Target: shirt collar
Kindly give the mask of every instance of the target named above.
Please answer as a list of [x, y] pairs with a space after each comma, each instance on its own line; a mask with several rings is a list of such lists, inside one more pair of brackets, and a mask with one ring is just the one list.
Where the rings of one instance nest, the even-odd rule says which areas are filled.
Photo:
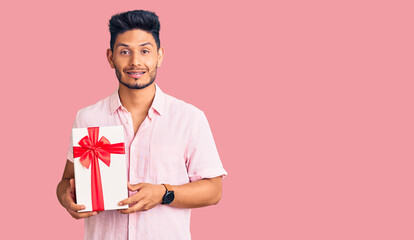
[[[149, 111], [149, 116], [151, 119], [153, 115], [152, 110], [152, 109], [160, 115], [162, 115], [164, 108], [164, 100], [165, 96], [164, 94], [157, 84], [155, 84], [156, 89], [155, 96]], [[118, 111], [118, 108], [122, 108], [123, 110], [128, 111], [122, 105], [120, 100], [118, 90], [120, 89], [116, 88], [118, 89], [110, 96], [110, 108], [111, 114], [114, 114], [117, 109]]]
[[[163, 115], [162, 114], [164, 110], [165, 99], [165, 95], [162, 91], [157, 84], [155, 84], [156, 88], [155, 96], [153, 101], [152, 104], [151, 108], [153, 108], [159, 115]], [[152, 117], [151, 115], [150, 117]]]

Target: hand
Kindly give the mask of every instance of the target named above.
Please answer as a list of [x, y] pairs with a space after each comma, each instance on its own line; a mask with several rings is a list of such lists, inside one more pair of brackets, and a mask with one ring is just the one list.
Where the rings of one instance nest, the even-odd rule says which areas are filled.
[[117, 210], [122, 213], [127, 214], [139, 211], [145, 211], [150, 209], [161, 203], [162, 203], [162, 199], [166, 191], [164, 185], [157, 185], [146, 183], [141, 183], [132, 185], [128, 182], [128, 189], [131, 191], [137, 191], [137, 193], [130, 197], [120, 202], [118, 206], [121, 206], [129, 204], [131, 206], [127, 209]]
[[80, 212], [82, 213], [77, 212], [77, 211], [85, 209], [85, 205], [79, 205], [75, 203], [75, 187], [74, 180], [72, 177], [70, 180], [70, 187], [68, 187], [64, 195], [63, 200], [63, 205], [67, 210], [72, 217], [76, 219], [80, 219], [90, 217], [95, 215], [99, 213], [95, 211], [93, 212]]

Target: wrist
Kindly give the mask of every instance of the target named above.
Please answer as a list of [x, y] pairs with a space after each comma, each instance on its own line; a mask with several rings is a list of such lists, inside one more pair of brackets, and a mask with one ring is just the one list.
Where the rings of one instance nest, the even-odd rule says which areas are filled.
[[174, 191], [171, 185], [167, 184], [161, 184], [163, 185], [165, 189], [165, 193], [162, 199], [162, 204], [171, 204], [174, 200], [175, 196]]
[[159, 199], [158, 203], [161, 204], [162, 204], [164, 195], [165, 195], [166, 191], [165, 187], [161, 184], [159, 186], [158, 184], [159, 192], [160, 193], [159, 196], [160, 196]]

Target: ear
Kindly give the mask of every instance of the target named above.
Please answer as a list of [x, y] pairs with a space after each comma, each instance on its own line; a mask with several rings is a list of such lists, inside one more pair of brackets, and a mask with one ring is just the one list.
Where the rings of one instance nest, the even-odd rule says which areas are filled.
[[160, 47], [158, 51], [158, 60], [157, 67], [161, 67], [165, 52], [164, 48]]
[[111, 49], [109, 47], [107, 50], [106, 56], [107, 54], [107, 59], [111, 67], [111, 68], [115, 68], [113, 60], [113, 54]]

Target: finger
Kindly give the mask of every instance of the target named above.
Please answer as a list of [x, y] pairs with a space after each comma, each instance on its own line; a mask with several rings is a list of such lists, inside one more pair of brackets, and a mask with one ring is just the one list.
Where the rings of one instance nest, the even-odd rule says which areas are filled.
[[129, 190], [132, 191], [137, 191], [142, 188], [144, 184], [142, 183], [140, 183], [132, 185], [128, 182], [128, 183], [127, 185]]
[[70, 181], [70, 187], [73, 193], [75, 191], [75, 187], [74, 178], [71, 178]]
[[143, 195], [138, 193], [130, 197], [119, 202], [118, 204], [119, 206], [130, 205], [134, 204], [142, 200], [143, 198], [144, 200], [144, 196], [140, 196]]
[[72, 210], [75, 211], [84, 210], [86, 208], [85, 205], [76, 204], [75, 202], [69, 202], [68, 206], [67, 208]]
[[120, 212], [124, 214], [134, 213], [135, 212], [139, 211], [144, 208], [144, 204], [145, 205], [143, 202], [139, 202], [137, 203], [131, 207], [130, 207], [127, 209], [123, 209], [117, 210]]
[[75, 194], [70, 187], [66, 189], [66, 195], [65, 193], [66, 197], [66, 200], [69, 201], [75, 201], [76, 197], [75, 199]]
[[66, 189], [66, 195], [68, 195], [72, 193], [71, 188], [70, 187]]
[[68, 211], [71, 215], [73, 217], [76, 219], [88, 218], [89, 217], [94, 216], [98, 214], [99, 213], [95, 211], [93, 212], [79, 212], [71, 210], [68, 210]]
[[70, 204], [75, 203], [75, 199], [74, 198], [72, 193], [71, 195], [70, 189], [69, 187], [66, 191], [64, 199], [64, 204], [65, 208], [68, 208]]

